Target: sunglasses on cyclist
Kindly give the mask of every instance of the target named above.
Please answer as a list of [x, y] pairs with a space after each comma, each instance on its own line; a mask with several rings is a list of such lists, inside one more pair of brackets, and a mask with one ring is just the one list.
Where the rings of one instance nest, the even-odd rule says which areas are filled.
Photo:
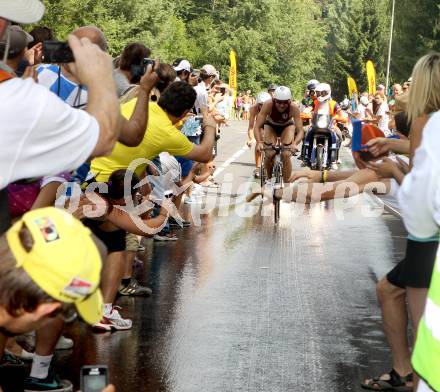
[[327, 91], [320, 91], [322, 92], [317, 91], [316, 94], [317, 97], [321, 97], [319, 96], [323, 97], [329, 94], [329, 92]]
[[287, 105], [291, 102], [288, 100], [280, 100], [274, 99], [274, 103], [277, 104], [283, 105]]

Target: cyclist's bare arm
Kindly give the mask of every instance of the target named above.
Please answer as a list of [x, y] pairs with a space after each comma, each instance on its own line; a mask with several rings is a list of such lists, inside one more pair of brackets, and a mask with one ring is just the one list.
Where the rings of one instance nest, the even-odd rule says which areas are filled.
[[250, 141], [254, 139], [254, 129], [256, 121], [257, 115], [258, 117], [258, 112], [257, 105], [255, 105], [251, 107], [249, 116], [248, 137], [248, 141]]
[[303, 124], [301, 118], [301, 113], [299, 108], [297, 104], [292, 103], [291, 108], [291, 110], [295, 124], [295, 130], [296, 130], [295, 134], [294, 145], [297, 146], [303, 140], [304, 136]]
[[272, 101], [266, 101], [257, 117], [255, 127], [254, 125], [254, 130], [255, 136], [257, 143], [263, 142], [262, 137], [262, 131], [264, 127], [264, 124], [268, 115], [269, 115], [272, 109]]

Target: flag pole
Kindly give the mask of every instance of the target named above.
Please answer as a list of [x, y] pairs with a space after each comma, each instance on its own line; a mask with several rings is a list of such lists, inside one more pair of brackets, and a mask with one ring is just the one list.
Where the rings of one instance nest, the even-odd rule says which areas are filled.
[[395, 5], [395, 0], [392, 0], [392, 15], [391, 19], [390, 36], [388, 54], [387, 66], [386, 79], [386, 93], [388, 93], [389, 85], [389, 77], [390, 71], [391, 55], [392, 49], [393, 33], [394, 25]]

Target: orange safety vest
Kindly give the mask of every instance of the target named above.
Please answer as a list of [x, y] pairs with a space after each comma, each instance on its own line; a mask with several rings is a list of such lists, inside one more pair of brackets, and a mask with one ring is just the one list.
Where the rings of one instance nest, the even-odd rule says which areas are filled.
[[[331, 116], [333, 117], [335, 114], [335, 109], [337, 102], [333, 99], [329, 101], [330, 113]], [[319, 104], [317, 100], [316, 103], [314, 107], [314, 111], [316, 112]]]

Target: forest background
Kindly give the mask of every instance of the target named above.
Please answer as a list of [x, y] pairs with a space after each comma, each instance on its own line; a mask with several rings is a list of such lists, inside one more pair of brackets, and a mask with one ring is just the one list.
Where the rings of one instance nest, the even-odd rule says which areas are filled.
[[[378, 83], [385, 82], [386, 65], [390, 28], [392, 0], [110, 0], [43, 0], [47, 8], [44, 19], [38, 24], [54, 28], [58, 39], [63, 39], [78, 26], [93, 24], [102, 29], [108, 40], [111, 54], [116, 58], [127, 43], [139, 41], [151, 48], [153, 55], [168, 63], [179, 57], [188, 58], [195, 68], [209, 62], [219, 69], [223, 80], [228, 82], [230, 48], [237, 52], [238, 84], [239, 91], [250, 89], [255, 92], [265, 89], [269, 83], [283, 84], [291, 87], [297, 98], [303, 94], [306, 81], [313, 78], [331, 83], [335, 97], [341, 99], [347, 92], [347, 75], [351, 75], [356, 81], [360, 90], [365, 90], [367, 86], [365, 63], [370, 59], [375, 63]], [[440, 50], [440, 0], [396, 0], [394, 34], [390, 78], [393, 83], [407, 80], [417, 59], [428, 51]]]

